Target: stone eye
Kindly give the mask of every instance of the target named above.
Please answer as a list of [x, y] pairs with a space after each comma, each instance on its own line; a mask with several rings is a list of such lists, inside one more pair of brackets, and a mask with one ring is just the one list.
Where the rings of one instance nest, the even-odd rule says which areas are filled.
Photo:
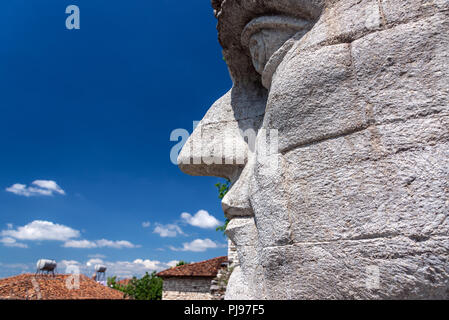
[[266, 63], [267, 62], [265, 41], [263, 37], [263, 33], [259, 32], [251, 37], [249, 45], [249, 48], [253, 64], [257, 72], [261, 74]]
[[[242, 34], [242, 45], [247, 48], [251, 56], [252, 62], [255, 69], [258, 73], [271, 81], [271, 77], [276, 68], [273, 68], [273, 63], [270, 64], [269, 70], [266, 70], [267, 65], [269, 65], [270, 60], [281, 47], [292, 37], [299, 32], [304, 31], [306, 32], [309, 28], [309, 21], [283, 16], [262, 16], [251, 21], [245, 28]], [[283, 60], [281, 59], [277, 63], [276, 67]], [[278, 56], [276, 60], [279, 60]], [[268, 72], [268, 74], [263, 74]]]
[[249, 48], [252, 59], [253, 64], [256, 70], [260, 74], [262, 74], [267, 63], [273, 54], [289, 39], [297, 32], [291, 31], [292, 32], [282, 30], [268, 29], [263, 29], [256, 33], [251, 36], [249, 43]]

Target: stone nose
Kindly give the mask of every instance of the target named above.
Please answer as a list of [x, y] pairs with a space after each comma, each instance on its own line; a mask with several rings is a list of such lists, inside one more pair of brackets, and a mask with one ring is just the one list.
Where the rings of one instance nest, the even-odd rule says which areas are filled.
[[231, 102], [231, 92], [229, 92], [214, 103], [205, 116], [199, 123], [179, 154], [178, 160], [178, 164], [181, 170], [188, 174], [196, 176], [216, 176], [225, 178], [230, 180], [234, 180], [242, 169], [246, 161], [247, 146], [245, 142], [240, 136], [238, 122], [231, 118], [229, 109], [232, 109]]
[[183, 172], [196, 176], [216, 176], [226, 178], [232, 181], [236, 181], [246, 164], [248, 159], [249, 148], [248, 144], [255, 135], [262, 122], [266, 103], [266, 91], [234, 87], [213, 104], [187, 141], [178, 157], [178, 165]]

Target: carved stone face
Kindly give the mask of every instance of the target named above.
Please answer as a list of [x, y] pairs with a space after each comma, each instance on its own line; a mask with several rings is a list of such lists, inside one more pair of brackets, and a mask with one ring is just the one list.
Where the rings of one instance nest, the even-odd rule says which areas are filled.
[[[218, 19], [219, 36], [234, 84], [233, 88], [213, 105], [198, 126], [183, 149], [178, 160], [183, 171], [193, 175], [210, 175], [229, 178], [233, 185], [221, 204], [226, 214], [231, 220], [226, 233], [237, 246], [240, 264], [233, 272], [228, 287], [227, 298], [291, 299], [392, 298], [447, 298], [449, 294], [448, 232], [449, 198], [449, 128], [448, 2], [444, 0], [381, 0], [307, 0], [223, 1], [213, 1]], [[267, 135], [277, 148], [260, 150]], [[260, 154], [268, 154], [271, 162], [261, 161]]]

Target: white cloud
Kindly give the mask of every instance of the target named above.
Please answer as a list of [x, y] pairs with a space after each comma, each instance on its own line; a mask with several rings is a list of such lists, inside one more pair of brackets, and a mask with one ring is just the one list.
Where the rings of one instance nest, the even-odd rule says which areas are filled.
[[97, 246], [101, 248], [104, 247], [115, 248], [119, 249], [124, 248], [135, 248], [140, 246], [136, 245], [135, 245], [128, 241], [124, 240], [114, 241], [103, 239], [96, 241]]
[[70, 248], [113, 248], [117, 249], [128, 248], [136, 248], [141, 246], [133, 244], [131, 242], [124, 240], [114, 241], [105, 239], [101, 239], [101, 240], [92, 241], [86, 240], [70, 240], [65, 242], [63, 246], [63, 247]]
[[60, 241], [64, 242], [63, 247], [72, 248], [114, 248], [118, 249], [125, 248], [136, 248], [140, 246], [125, 240], [120, 240], [116, 241], [103, 239], [93, 241], [82, 239], [76, 239], [80, 237], [80, 232], [70, 227], [48, 221], [35, 220], [24, 226], [20, 226], [15, 229], [9, 228], [6, 230], [0, 231], [0, 237], [2, 237], [0, 241], [4, 246], [26, 248], [27, 244], [18, 243], [17, 240], [42, 241], [47, 240]]
[[9, 237], [5, 237], [0, 239], [0, 243], [7, 247], [15, 247], [24, 248], [28, 248], [28, 246], [26, 244], [20, 243], [17, 242], [16, 239]]
[[181, 261], [177, 260], [172, 260], [168, 262], [167, 265], [169, 267], [174, 267]]
[[63, 247], [70, 248], [97, 248], [97, 246], [95, 242], [87, 240], [69, 240], [64, 243]]
[[[18, 184], [14, 184], [10, 187], [6, 188], [6, 191], [9, 192], [13, 193], [17, 195], [20, 195], [28, 197], [32, 195], [33, 195], [33, 190], [29, 190], [29, 189], [26, 185], [20, 184], [16, 183]], [[34, 193], [34, 195], [42, 194], [43, 193]]]
[[170, 249], [174, 251], [186, 251], [199, 252], [203, 252], [209, 249], [224, 247], [224, 245], [218, 244], [213, 241], [209, 239], [196, 239], [191, 242], [187, 243], [183, 243], [183, 247], [181, 248], [177, 248], [170, 246]]
[[150, 227], [151, 223], [148, 221], [146, 221], [142, 223], [142, 227], [145, 228], [146, 228]]
[[50, 180], [34, 180], [30, 186], [18, 183], [14, 184], [10, 187], [6, 188], [6, 191], [19, 195], [27, 197], [36, 196], [51, 196], [57, 194], [65, 195], [65, 191], [54, 181]]
[[29, 269], [30, 267], [30, 265], [29, 264], [17, 263], [4, 263], [0, 262], [0, 266], [3, 268], [10, 268], [15, 269], [13, 268]]
[[75, 260], [61, 260], [57, 265], [58, 267], [62, 267], [73, 266], [73, 265], [77, 266], [81, 266], [80, 262], [79, 262]]
[[91, 259], [86, 262], [86, 266], [91, 267], [91, 266], [95, 266], [97, 264], [102, 264], [105, 262], [101, 259], [97, 258], [92, 258], [94, 259]]
[[192, 216], [191, 214], [185, 212], [181, 214], [181, 218], [186, 222], [191, 225], [194, 226], [201, 228], [214, 228], [220, 225], [220, 223], [215, 217], [211, 215], [205, 210], [199, 210], [196, 214]]
[[[170, 268], [173, 262], [171, 261], [167, 263], [162, 262], [157, 260], [143, 259], [136, 259], [133, 261], [117, 261], [113, 262], [107, 261], [102, 261], [101, 264], [105, 265], [107, 268], [106, 272], [108, 276], [116, 276], [119, 278], [130, 278], [134, 276], [141, 277], [147, 272], [160, 271]], [[94, 271], [93, 268], [98, 261], [90, 260], [90, 265], [85, 264], [84, 271], [85, 273], [90, 274]]]
[[67, 273], [65, 274], [72, 273], [83, 273], [84, 269], [84, 266], [79, 262], [75, 260], [62, 260], [58, 262], [57, 263], [57, 272], [60, 273]]
[[7, 223], [7, 227], [8, 229], [12, 229], [13, 228], [13, 224], [11, 223]]
[[106, 256], [102, 254], [88, 254], [90, 255], [86, 255], [90, 258], [95, 258], [102, 259], [106, 258]]
[[60, 194], [65, 195], [65, 191], [54, 181], [50, 180], [35, 180], [32, 184], [37, 186], [43, 189], [49, 190], [55, 193], [59, 193]]
[[0, 268], [2, 272], [2, 277], [16, 275], [22, 273], [36, 272], [35, 271], [36, 264], [34, 263], [24, 264], [26, 263], [1, 263], [0, 261]]
[[[82, 262], [74, 260], [62, 260], [57, 262], [57, 268], [59, 273], [65, 273], [72, 272], [78, 269], [80, 273], [90, 276], [95, 272], [94, 268], [95, 264], [104, 264], [107, 268], [106, 273], [107, 277], [116, 276], [120, 279], [123, 278], [131, 278], [134, 276], [139, 277], [143, 276], [146, 271], [150, 273], [154, 271], [158, 272], [176, 265], [177, 261], [173, 260], [165, 263], [160, 261], [139, 258], [132, 261], [105, 261], [102, 259], [92, 259]], [[8, 273], [15, 274], [22, 272], [35, 272], [35, 262], [31, 262], [28, 264], [5, 264], [0, 262], [0, 269], [4, 270], [8, 268]]]
[[154, 261], [148, 259], [142, 260], [144, 259], [137, 259], [133, 261], [134, 264], [138, 264], [143, 265], [146, 269], [151, 270], [157, 270], [161, 268], [161, 262], [156, 260]]
[[179, 234], [184, 235], [184, 234], [180, 227], [175, 224], [170, 224], [164, 225], [160, 224], [156, 224], [156, 226], [153, 232], [158, 234], [162, 237], [175, 237]]
[[66, 226], [47, 221], [36, 220], [26, 225], [18, 227], [16, 230], [12, 229], [4, 230], [0, 232], [0, 235], [6, 237], [10, 237], [21, 240], [53, 240], [66, 241], [72, 238], [79, 237], [80, 233], [79, 231]]

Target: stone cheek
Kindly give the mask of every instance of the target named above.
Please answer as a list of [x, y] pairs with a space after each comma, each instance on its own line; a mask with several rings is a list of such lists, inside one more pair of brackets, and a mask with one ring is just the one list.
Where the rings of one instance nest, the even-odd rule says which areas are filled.
[[447, 15], [441, 13], [417, 21], [399, 25], [387, 30], [374, 33], [352, 42], [352, 55], [354, 63], [354, 69], [359, 100], [366, 102], [366, 112], [372, 122], [377, 123], [385, 123], [395, 121], [404, 121], [410, 119], [428, 116], [434, 114], [449, 114], [448, 100], [449, 90], [449, 72], [447, 65], [449, 58], [448, 48], [449, 40], [447, 34], [449, 30], [449, 19]]
[[[279, 66], [274, 76], [269, 95], [263, 127], [279, 130], [280, 150], [285, 151], [307, 144], [331, 138], [366, 128], [369, 124], [403, 120], [432, 113], [447, 112], [448, 81], [449, 73], [446, 66], [449, 56], [446, 49], [449, 45], [447, 34], [449, 27], [447, 14], [442, 12], [402, 24], [387, 26], [385, 30], [371, 30], [361, 26], [350, 35], [343, 30], [329, 34], [321, 29], [322, 25], [333, 25], [323, 17], [308, 34], [293, 47]], [[329, 42], [323, 41], [316, 43], [315, 39], [324, 35]], [[388, 5], [385, 15], [389, 17], [392, 4]]]
[[357, 130], [366, 126], [368, 122], [365, 103], [357, 98], [357, 87], [354, 82], [354, 78], [351, 54], [351, 47], [348, 43], [324, 47], [312, 52], [304, 52], [285, 62], [281, 63], [273, 79], [269, 96], [263, 127], [279, 130], [279, 149], [283, 151]]
[[210, 300], [213, 298], [211, 294], [211, 278], [195, 278], [165, 278], [163, 281], [163, 300]]
[[[265, 247], [259, 260], [263, 263], [265, 285], [268, 299], [413, 299], [425, 298], [447, 299], [447, 281], [449, 273], [449, 226], [447, 218], [449, 214], [449, 152], [448, 117], [437, 119], [422, 119], [410, 121], [404, 127], [396, 123], [389, 126], [380, 126], [373, 132], [367, 131], [299, 149], [287, 154], [286, 183], [288, 187], [284, 206], [291, 223], [291, 244]], [[269, 233], [269, 218], [261, 212], [256, 212], [260, 233]], [[317, 159], [321, 159], [316, 166], [308, 166]], [[371, 143], [381, 150], [376, 152]], [[373, 268], [377, 276], [372, 278]]]
[[447, 299], [447, 279], [449, 270], [447, 248], [449, 244], [449, 236], [436, 236], [424, 241], [416, 241], [403, 236], [388, 238], [367, 239], [359, 241], [345, 241], [300, 243], [289, 246], [266, 248], [264, 252], [264, 263], [266, 286], [270, 289], [266, 295], [266, 299]]
[[[263, 176], [257, 164], [250, 184], [251, 198], [259, 240], [263, 248], [257, 251], [257, 259], [262, 265], [267, 299], [447, 299], [449, 270], [449, 199], [449, 74], [448, 70], [449, 24], [447, 5], [442, 11], [444, 1], [437, 1], [419, 9], [409, 1], [400, 2], [382, 1], [384, 5], [378, 17], [371, 8], [363, 13], [372, 12], [373, 23], [360, 26], [360, 32], [348, 33], [343, 37], [337, 36], [342, 24], [335, 28], [329, 41], [313, 42], [310, 34], [288, 54], [273, 78], [263, 128], [278, 128], [281, 153], [279, 171], [271, 176]], [[242, 264], [241, 281], [251, 286], [257, 284], [248, 274], [251, 268]], [[407, 3], [411, 12], [405, 9]]]
[[[250, 128], [279, 130], [279, 169], [269, 175], [263, 174], [261, 165], [248, 158], [243, 173], [234, 166], [188, 165], [180, 168], [191, 174], [239, 177], [224, 202], [224, 209], [245, 212], [245, 217], [235, 218], [227, 231], [237, 248], [239, 259], [231, 276], [226, 294], [226, 299], [447, 299], [449, 294], [449, 109], [449, 2], [445, 0], [367, 0], [307, 1], [268, 0], [264, 1], [225, 1], [218, 26], [225, 53], [232, 55], [231, 74], [247, 81], [237, 81], [233, 89], [213, 106], [200, 125], [206, 145], [199, 154], [212, 154], [217, 145], [216, 136], [225, 131]], [[250, 6], [256, 15], [275, 11], [288, 3], [304, 3], [305, 10], [319, 3], [326, 6], [312, 29], [300, 39], [289, 40], [287, 52], [282, 52], [283, 61], [272, 70], [273, 76], [263, 80], [268, 93], [254, 80], [255, 69], [261, 71], [271, 50], [267, 51], [265, 37], [255, 35], [252, 47], [255, 68], [246, 66], [250, 53], [238, 50], [239, 33], [231, 20], [250, 21], [250, 17], [239, 19], [245, 6]], [[204, 284], [204, 291], [193, 290], [185, 293], [192, 283], [178, 284], [169, 281], [164, 286], [166, 294], [177, 296], [208, 294], [210, 284]], [[236, 146], [244, 150], [246, 146], [242, 138]]]
[[[449, 117], [410, 120], [406, 126], [397, 123], [376, 127], [351, 135], [293, 151], [286, 156], [288, 164], [287, 194], [290, 201], [288, 205], [292, 226], [292, 237], [294, 243], [367, 239], [372, 238], [403, 236], [425, 238], [435, 235], [443, 235], [449, 231], [445, 219], [449, 211], [449, 135], [448, 131]], [[321, 159], [318, 166], [307, 167], [318, 158]]]

